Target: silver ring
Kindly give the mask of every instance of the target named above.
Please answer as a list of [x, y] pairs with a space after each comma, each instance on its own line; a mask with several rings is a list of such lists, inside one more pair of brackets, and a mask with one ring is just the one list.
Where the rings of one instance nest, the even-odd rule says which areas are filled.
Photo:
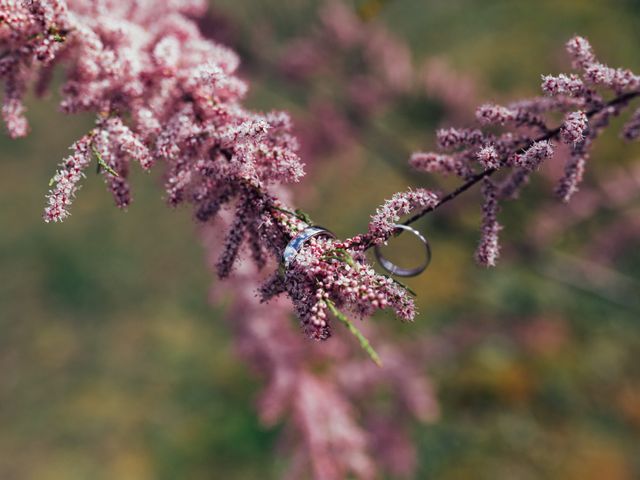
[[325, 228], [317, 226], [312, 226], [306, 228], [289, 241], [283, 252], [283, 261], [285, 268], [288, 268], [305, 243], [312, 238], [318, 236], [326, 236], [331, 238], [335, 238], [334, 234]]
[[420, 232], [413, 228], [403, 224], [395, 224], [394, 226], [396, 230], [402, 230], [410, 232], [418, 238], [423, 244], [425, 248], [426, 258], [424, 262], [420, 266], [410, 269], [401, 268], [384, 257], [381, 252], [380, 245], [376, 244], [374, 247], [375, 255], [377, 260], [383, 268], [391, 274], [401, 277], [410, 277], [417, 276], [425, 270], [431, 261], [431, 251], [430, 246], [427, 240]]

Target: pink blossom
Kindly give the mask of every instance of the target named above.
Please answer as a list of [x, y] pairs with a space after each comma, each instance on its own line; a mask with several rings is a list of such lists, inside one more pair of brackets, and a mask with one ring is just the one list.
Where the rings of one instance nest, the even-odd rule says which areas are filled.
[[475, 80], [472, 76], [455, 70], [444, 58], [435, 57], [426, 60], [418, 73], [420, 83], [424, 85], [424, 91], [427, 96], [443, 105], [446, 112], [450, 116], [466, 118], [470, 107], [476, 104], [475, 99], [477, 92], [477, 88]]
[[503, 125], [507, 123], [515, 121], [517, 117], [517, 112], [506, 107], [493, 104], [484, 104], [477, 109], [476, 113], [476, 117], [479, 122], [484, 125]]
[[584, 37], [576, 36], [567, 42], [566, 46], [567, 50], [572, 58], [574, 68], [580, 68], [584, 69], [595, 61], [595, 56], [589, 43]]
[[585, 113], [581, 111], [572, 112], [567, 115], [561, 129], [560, 135], [563, 141], [569, 145], [576, 145], [583, 141], [585, 132], [588, 126], [588, 119]]
[[634, 90], [640, 88], [640, 76], [634, 74], [631, 70], [618, 68], [611, 68], [604, 64], [597, 61], [590, 45], [587, 40], [581, 37], [575, 37], [567, 43], [567, 50], [573, 59], [574, 67], [582, 69], [586, 80], [596, 85], [607, 87], [619, 92]]
[[624, 91], [635, 90], [640, 87], [640, 76], [636, 75], [628, 69], [615, 69], [599, 63], [595, 63], [587, 67], [585, 74], [588, 80], [597, 85], [605, 86], [620, 92]]
[[530, 171], [537, 169], [544, 160], [552, 156], [554, 151], [551, 141], [543, 140], [534, 143], [521, 154], [515, 154], [513, 161], [514, 163]]
[[565, 171], [563, 176], [556, 189], [557, 196], [564, 202], [568, 202], [577, 191], [578, 187], [582, 180], [584, 173], [586, 160], [584, 152], [575, 152], [565, 166]]
[[448, 128], [446, 129], [439, 129], [437, 132], [437, 139], [439, 147], [443, 149], [448, 149], [476, 145], [481, 142], [484, 136], [480, 130], [476, 129], [464, 129]]
[[395, 229], [394, 224], [398, 223], [402, 215], [406, 215], [417, 209], [434, 207], [438, 202], [438, 197], [434, 192], [424, 189], [419, 189], [395, 194], [380, 207], [378, 209], [369, 224], [369, 234], [377, 244], [385, 241], [391, 236]]
[[455, 156], [430, 152], [414, 152], [411, 156], [409, 163], [415, 169], [427, 172], [434, 173], [450, 174], [460, 172], [462, 164]]
[[[331, 322], [328, 315], [328, 303], [332, 302], [338, 308], [344, 308], [361, 316], [369, 316], [378, 309], [390, 308], [394, 310], [397, 316], [406, 320], [412, 320], [415, 315], [415, 306], [410, 293], [389, 278], [378, 274], [366, 262], [366, 256], [359, 250], [360, 244], [351, 240], [343, 242], [325, 238], [314, 238], [302, 248], [280, 280], [284, 286], [276, 288], [277, 280], [273, 279], [266, 284], [268, 288], [262, 290], [263, 298], [267, 301], [270, 293], [285, 290], [293, 302], [296, 313], [309, 337], [322, 340], [331, 336]], [[373, 229], [372, 235], [382, 235], [389, 231], [389, 227], [376, 223], [385, 233]]]
[[[482, 237], [475, 256], [482, 265], [495, 265], [499, 252], [498, 201], [516, 195], [536, 168], [553, 155], [553, 142], [559, 135], [574, 148], [557, 192], [566, 200], [575, 191], [582, 176], [587, 148], [640, 88], [640, 78], [629, 70], [612, 68], [598, 62], [586, 40], [576, 37], [567, 45], [581, 76], [544, 77], [543, 90], [553, 97], [525, 100], [504, 106], [485, 104], [475, 114], [480, 124], [493, 127], [487, 132], [477, 129], [446, 129], [438, 133], [439, 146], [453, 153], [415, 153], [410, 162], [421, 170], [454, 173], [467, 182], [441, 200], [431, 190], [421, 189], [396, 194], [376, 211], [366, 233], [343, 240], [318, 236], [305, 243], [289, 268], [275, 270], [286, 244], [309, 224], [308, 217], [289, 208], [284, 186], [299, 180], [304, 172], [289, 117], [283, 112], [259, 113], [242, 106], [247, 86], [236, 74], [239, 60], [234, 52], [203, 37], [191, 17], [203, 13], [205, 1], [139, 2], [109, 2], [108, 12], [102, 3], [79, 0], [8, 2], [2, 18], [0, 73], [6, 91], [2, 114], [12, 137], [27, 133], [22, 100], [31, 81], [37, 82], [37, 92], [43, 92], [54, 66], [62, 70], [62, 110], [67, 113], [90, 112], [96, 115], [96, 126], [72, 146], [73, 152], [55, 173], [44, 214], [46, 222], [64, 220], [84, 171], [95, 157], [117, 205], [125, 208], [132, 200], [127, 177], [132, 159], [147, 170], [156, 162], [164, 167], [167, 201], [173, 206], [188, 204], [205, 230], [222, 219], [226, 239], [211, 248], [220, 278], [249, 265], [255, 269], [241, 279], [259, 280], [258, 269], [270, 267], [271, 273], [260, 289], [261, 300], [275, 302], [276, 321], [248, 301], [246, 291], [235, 292], [235, 313], [246, 320], [235, 327], [243, 330], [241, 347], [269, 377], [269, 386], [261, 401], [262, 420], [274, 422], [288, 411], [301, 437], [305, 459], [316, 478], [374, 477], [372, 442], [354, 417], [349, 383], [375, 384], [369, 369], [354, 366], [347, 381], [334, 370], [325, 374], [291, 338], [291, 326], [284, 327], [289, 309], [294, 310], [306, 335], [320, 341], [333, 334], [336, 319], [354, 327], [338, 309], [363, 317], [389, 307], [403, 320], [412, 320], [417, 311], [410, 291], [389, 277], [378, 274], [368, 262], [364, 251], [389, 239], [402, 215], [431, 211], [476, 183], [483, 181]], [[411, 65], [407, 50], [381, 33], [371, 39], [346, 8], [337, 7], [323, 19], [331, 41], [342, 47], [359, 46], [369, 67], [379, 75], [374, 80], [360, 75], [347, 89], [360, 114], [367, 113], [390, 93], [404, 92], [410, 84]], [[394, 387], [394, 401], [418, 419], [431, 419], [437, 414], [432, 391], [399, 361], [385, 375]], [[547, 128], [548, 114], [571, 112], [561, 128]], [[411, 464], [411, 449], [405, 446], [392, 456]], [[632, 94], [604, 102], [597, 91]], [[323, 360], [342, 356], [328, 348], [318, 357]], [[293, 300], [288, 308], [273, 297], [283, 294]], [[496, 171], [505, 172], [502, 184], [488, 177]], [[388, 421], [372, 426], [394, 433]], [[633, 138], [637, 121], [634, 117], [626, 131]], [[253, 262], [238, 261], [247, 249]]]
[[106, 121], [106, 128], [110, 134], [112, 143], [119, 146], [120, 151], [131, 159], [136, 160], [144, 170], [148, 170], [152, 167], [154, 162], [149, 150], [140, 137], [133, 132], [130, 128], [125, 125], [120, 118], [116, 117]]
[[485, 170], [489, 169], [500, 168], [500, 160], [497, 152], [494, 146], [488, 145], [483, 147], [478, 151], [477, 156], [478, 160], [484, 168]]
[[497, 192], [496, 194], [497, 198], [502, 200], [509, 199], [513, 199], [517, 198], [521, 189], [529, 182], [530, 174], [531, 172], [527, 169], [519, 167], [512, 170], [506, 178], [497, 185]]
[[547, 75], [542, 76], [543, 81], [542, 84], [542, 88], [544, 92], [550, 95], [568, 95], [579, 96], [585, 93], [585, 87], [583, 82], [578, 75], [574, 74], [567, 75], [561, 74], [557, 76]]
[[[272, 299], [266, 308], [257, 301], [254, 292], [257, 280], [255, 266], [244, 262], [231, 278], [213, 290], [215, 298], [233, 299], [227, 317], [230, 327], [234, 330], [236, 346], [243, 357], [267, 383], [258, 400], [259, 419], [269, 427], [284, 420], [284, 436], [292, 453], [286, 478], [303, 478], [311, 472], [315, 478], [343, 478], [352, 474], [362, 478], [374, 478], [387, 471], [391, 474], [411, 472], [417, 453], [408, 438], [409, 432], [407, 420], [429, 422], [438, 417], [438, 408], [433, 387], [416, 362], [408, 359], [420, 358], [421, 346], [410, 341], [398, 344], [385, 341], [386, 335], [375, 331], [372, 324], [363, 324], [363, 328], [379, 349], [384, 365], [382, 369], [360, 355], [357, 345], [344, 335], [337, 334], [330, 343], [300, 342], [295, 326], [289, 319], [291, 306], [282, 299]], [[219, 225], [209, 224], [203, 230], [204, 243], [212, 263], [216, 263], [221, 246], [216, 238]], [[385, 400], [383, 409], [375, 399], [382, 394]], [[394, 440], [393, 448], [384, 442]], [[222, 215], [226, 223], [229, 215]]]
[[[566, 166], [565, 173], [556, 189], [557, 194], [565, 201], [575, 192], [583, 176], [588, 149], [609, 124], [612, 117], [620, 114], [630, 99], [640, 95], [640, 77], [629, 70], [611, 68], [597, 61], [592, 49], [585, 39], [577, 37], [567, 42], [567, 49], [573, 60], [574, 66], [582, 71], [575, 74], [543, 75], [542, 89], [549, 96], [516, 101], [504, 106], [486, 103], [476, 110], [476, 119], [480, 124], [505, 130], [498, 134], [475, 129], [448, 128], [438, 131], [438, 147], [447, 152], [418, 152], [411, 155], [410, 164], [418, 170], [447, 174], [454, 173], [465, 182], [444, 199], [449, 201], [475, 184], [498, 172], [511, 169], [499, 180], [484, 188], [487, 212], [497, 210], [497, 201], [516, 198], [531, 176], [543, 163], [554, 156], [553, 140], [559, 138], [571, 147], [572, 157]], [[483, 239], [477, 257], [483, 264], [492, 265], [497, 257], [497, 223], [486, 213], [483, 225]], [[640, 131], [638, 115], [634, 114], [624, 127], [623, 136], [634, 139]], [[547, 121], [560, 112], [565, 115], [564, 123], [555, 129], [548, 126]], [[609, 101], [604, 100], [607, 91], [618, 95]]]
[[633, 114], [624, 126], [623, 131], [623, 137], [628, 140], [637, 140], [640, 136], [640, 108], [633, 113]]
[[[5, 122], [9, 134], [12, 138], [16, 138], [26, 136], [28, 132], [28, 125], [26, 117], [24, 115], [25, 108], [19, 98], [12, 98], [8, 92], [3, 102], [2, 109], [2, 116]], [[16, 97], [22, 96], [17, 93]]]
[[490, 179], [483, 182], [483, 193], [484, 199], [482, 225], [482, 236], [476, 252], [476, 258], [479, 264], [486, 266], [495, 266], [500, 253], [498, 235], [502, 228], [497, 219], [497, 214], [499, 210], [496, 194], [496, 187]]
[[64, 159], [60, 165], [60, 169], [56, 172], [52, 179], [53, 188], [48, 192], [48, 204], [45, 209], [44, 214], [44, 220], [47, 222], [64, 220], [69, 214], [68, 207], [72, 202], [79, 187], [78, 183], [84, 175], [84, 171], [91, 162], [91, 155], [90, 146], [91, 140], [89, 136], [85, 136], [79, 140], [71, 147], [74, 153]]
[[[364, 431], [353, 425], [353, 413], [349, 404], [343, 401], [337, 394], [334, 387], [328, 382], [319, 380], [308, 374], [300, 376], [295, 387], [299, 393], [294, 396], [295, 402], [293, 406], [297, 423], [303, 427], [311, 456], [314, 477], [319, 479], [338, 480], [345, 478], [348, 472], [352, 472], [359, 478], [372, 480], [375, 476], [375, 469], [371, 458], [364, 453], [366, 438]], [[337, 455], [339, 461], [333, 461]]]

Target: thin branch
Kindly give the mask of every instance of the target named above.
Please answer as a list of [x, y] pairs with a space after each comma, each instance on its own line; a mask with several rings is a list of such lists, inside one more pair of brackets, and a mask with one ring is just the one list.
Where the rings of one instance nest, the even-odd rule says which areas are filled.
[[[499, 170], [498, 168], [490, 168], [473, 176], [463, 184], [440, 199], [440, 201], [433, 206], [427, 208], [417, 213], [404, 222], [405, 225], [409, 225], [415, 222], [427, 214], [435, 210], [458, 196], [485, 178], [489, 177]], [[598, 113], [610, 107], [625, 103], [636, 97], [640, 96], [640, 91], [635, 91], [622, 94], [605, 103], [601, 107], [592, 109], [586, 114], [589, 118]], [[529, 141], [518, 149], [526, 150], [535, 143], [555, 138], [559, 135], [561, 128], [557, 127], [541, 136]], [[504, 158], [501, 163], [506, 164], [507, 158]]]

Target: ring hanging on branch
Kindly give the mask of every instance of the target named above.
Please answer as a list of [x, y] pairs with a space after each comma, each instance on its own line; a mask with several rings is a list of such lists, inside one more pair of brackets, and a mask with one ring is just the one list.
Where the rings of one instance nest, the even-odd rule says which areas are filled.
[[428, 239], [417, 230], [407, 225], [401, 224], [395, 224], [396, 234], [397, 235], [403, 231], [409, 232], [416, 236], [424, 246], [426, 256], [422, 264], [416, 267], [408, 269], [400, 267], [383, 256], [380, 244], [376, 244], [374, 248], [376, 258], [382, 267], [392, 275], [403, 277], [413, 277], [422, 273], [428, 266], [431, 260], [431, 250]]
[[307, 241], [316, 236], [324, 236], [332, 238], [336, 238], [334, 234], [325, 228], [318, 226], [309, 226], [302, 231], [290, 240], [283, 252], [282, 260], [285, 268], [288, 268], [294, 259]]

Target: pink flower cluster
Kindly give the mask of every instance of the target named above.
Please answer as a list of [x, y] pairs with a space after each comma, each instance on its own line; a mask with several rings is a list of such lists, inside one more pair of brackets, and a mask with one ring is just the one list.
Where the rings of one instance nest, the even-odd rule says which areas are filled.
[[[53, 178], [44, 215], [46, 222], [65, 220], [85, 171], [94, 159], [118, 207], [125, 208], [131, 204], [131, 191], [127, 180], [132, 160], [148, 171], [156, 162], [165, 166], [167, 199], [170, 205], [191, 204], [198, 222], [210, 222], [225, 208], [234, 212], [216, 266], [219, 277], [229, 277], [245, 246], [258, 267], [266, 266], [270, 257], [279, 263], [285, 245], [307, 225], [273, 194], [285, 184], [298, 181], [303, 172], [289, 118], [284, 112], [258, 113], [249, 111], [240, 104], [247, 87], [235, 74], [239, 61], [233, 52], [204, 38], [188, 16], [201, 13], [206, 5], [200, 1], [181, 1], [158, 5], [140, 0], [131, 3], [114, 0], [91, 2], [76, 0], [47, 3], [34, 0], [30, 2], [10, 2], [10, 14], [2, 16], [4, 62], [12, 62], [3, 72], [10, 100], [13, 78], [20, 72], [23, 86], [40, 77], [49, 66], [58, 62], [65, 72], [61, 106], [66, 113], [95, 112], [97, 125], [73, 146], [73, 153], [63, 161]], [[391, 224], [412, 209], [432, 205], [437, 199], [428, 191], [416, 191], [396, 196], [374, 216], [369, 233], [345, 241], [321, 239], [308, 243], [287, 272], [277, 272], [262, 290], [265, 299], [286, 291], [308, 335], [319, 340], [330, 336], [330, 307], [370, 316], [376, 309], [391, 308], [403, 319], [412, 319], [415, 313], [413, 297], [395, 282], [374, 272], [362, 252], [373, 242], [384, 242], [394, 230]], [[57, 42], [43, 55], [37, 54], [40, 42], [54, 35]], [[8, 126], [17, 124], [19, 120], [9, 119]]]
[[[396, 194], [381, 207], [372, 218], [367, 233], [343, 241], [321, 237], [312, 238], [299, 252], [288, 269], [283, 272], [276, 272], [261, 288], [262, 298], [265, 302], [283, 291], [289, 295], [308, 335], [312, 338], [325, 339], [331, 335], [329, 313], [333, 308], [344, 309], [360, 317], [372, 315], [376, 309], [392, 308], [397, 316], [405, 320], [412, 320], [416, 314], [412, 295], [402, 285], [388, 277], [377, 273], [367, 262], [364, 250], [373, 244], [386, 242], [392, 235], [401, 216], [421, 208], [428, 208], [437, 205], [438, 198], [433, 192], [422, 189]], [[304, 228], [304, 223], [298, 222], [298, 229]]]
[[431, 191], [424, 189], [418, 189], [394, 194], [392, 198], [379, 207], [369, 224], [369, 235], [372, 239], [374, 243], [384, 243], [393, 234], [395, 229], [394, 224], [400, 221], [401, 217], [411, 213], [416, 210], [435, 207], [439, 200], [438, 195]]
[[[268, 317], [253, 297], [261, 269], [277, 265], [288, 242], [309, 224], [308, 217], [287, 207], [285, 185], [299, 180], [304, 172], [289, 117], [283, 112], [257, 113], [241, 105], [248, 86], [236, 74], [239, 60], [232, 51], [203, 37], [192, 18], [204, 12], [205, 0], [175, 0], [168, 2], [109, 0], [0, 0], [0, 75], [5, 91], [2, 114], [10, 136], [24, 136], [28, 131], [22, 100], [29, 86], [43, 94], [57, 65], [63, 70], [61, 109], [66, 113], [93, 112], [96, 116], [95, 126], [74, 144], [52, 179], [43, 218], [48, 222], [66, 219], [84, 173], [94, 160], [117, 204], [121, 209], [132, 203], [128, 177], [132, 161], [146, 171], [158, 163], [164, 167], [167, 202], [172, 206], [190, 205], [205, 232], [219, 277], [227, 277], [237, 268], [239, 284], [231, 289], [236, 301], [231, 308], [238, 324], [241, 351], [269, 376], [270, 385], [261, 404], [262, 416], [274, 422], [288, 410], [304, 441], [304, 460], [318, 478], [375, 477], [371, 452], [384, 459], [386, 452], [354, 420], [350, 401], [378, 385], [373, 364], [347, 363], [347, 354], [311, 354], [293, 340], [286, 310], [275, 296], [286, 292], [307, 336], [325, 340], [332, 332], [332, 317], [354, 328], [342, 311], [365, 317], [379, 309], [390, 308], [402, 319], [411, 320], [416, 312], [411, 292], [391, 278], [376, 273], [365, 257], [366, 249], [389, 240], [402, 216], [417, 210], [420, 217], [482, 180], [484, 201], [481, 240], [475, 256], [482, 265], [495, 265], [499, 252], [497, 216], [501, 201], [516, 196], [531, 174], [559, 150], [553, 141], [560, 140], [570, 156], [556, 191], [566, 201], [578, 188], [591, 144], [609, 123], [640, 91], [640, 78], [628, 70], [611, 68], [597, 61], [587, 41], [577, 36], [566, 45], [579, 74], [542, 77], [545, 97], [505, 105], [483, 104], [475, 114], [483, 129], [449, 128], [437, 132], [440, 152], [415, 153], [410, 163], [419, 170], [456, 175], [466, 182], [457, 190], [441, 198], [424, 188], [396, 194], [376, 211], [366, 233], [344, 240], [316, 237], [305, 244], [288, 268], [275, 271], [259, 289], [261, 301], [272, 301]], [[406, 89], [408, 60], [403, 49], [386, 38], [368, 39], [346, 10], [337, 8], [325, 20], [324, 27], [338, 46], [359, 47], [374, 45], [370, 63], [383, 83], [354, 82], [353, 100], [363, 112], [378, 104], [386, 92]], [[390, 348], [384, 359], [392, 361], [384, 379], [393, 383], [395, 396], [420, 419], [434, 416], [432, 392], [417, 380], [400, 353]], [[640, 137], [640, 109], [623, 128], [627, 139]], [[222, 243], [210, 239], [209, 229], [222, 218], [226, 235]], [[319, 369], [331, 355], [344, 363], [323, 377]], [[369, 428], [394, 436], [393, 419]], [[564, 115], [564, 123], [555, 129], [548, 125], [548, 118], [557, 113]], [[297, 58], [309, 67], [314, 67], [313, 55]], [[238, 262], [246, 250], [252, 263]], [[388, 464], [403, 465], [408, 455]], [[305, 73], [300, 63], [293, 70]]]
[[[244, 109], [241, 102], [247, 86], [235, 75], [239, 60], [232, 51], [203, 38], [191, 18], [204, 10], [204, 1], [184, 0], [158, 4], [142, 0], [127, 2], [118, 0], [50, 2], [6, 0], [0, 15], [1, 77], [5, 86], [4, 119], [12, 136], [27, 133], [21, 100], [28, 86], [35, 84], [37, 93], [44, 93], [55, 65], [64, 71], [61, 107], [65, 113], [94, 112], [96, 125], [72, 146], [72, 154], [63, 160], [52, 179], [43, 218], [49, 223], [66, 219], [86, 171], [94, 161], [119, 207], [128, 207], [132, 201], [128, 178], [132, 161], [146, 171], [156, 165], [164, 167], [167, 202], [173, 206], [190, 204], [205, 233], [218, 275], [225, 278], [235, 269], [239, 270], [228, 292], [235, 300], [230, 312], [235, 319], [241, 350], [265, 372], [271, 383], [261, 403], [261, 413], [268, 423], [288, 414], [302, 439], [292, 469], [309, 468], [316, 478], [337, 479], [352, 473], [363, 479], [375, 477], [374, 457], [394, 472], [407, 473], [416, 460], [411, 446], [394, 417], [380, 425], [381, 416], [372, 408], [367, 428], [357, 424], [351, 402], [358, 400], [364, 413], [372, 390], [387, 382], [396, 386], [397, 416], [409, 405], [411, 413], [422, 420], [433, 418], [437, 410], [429, 384], [402, 359], [402, 352], [383, 344], [383, 359], [390, 362], [383, 374], [349, 342], [334, 342], [344, 351], [334, 359], [335, 351], [318, 348], [309, 356], [309, 346], [297, 341], [282, 300], [274, 298], [266, 308], [254, 298], [263, 267], [277, 265], [287, 242], [307, 225], [307, 219], [289, 208], [279, 197], [287, 196], [283, 187], [304, 175], [288, 115], [280, 112], [261, 114]], [[373, 216], [369, 232], [344, 241], [318, 238], [306, 244], [288, 270], [275, 272], [260, 289], [263, 301], [283, 292], [288, 295], [307, 335], [324, 340], [331, 332], [331, 317], [342, 316], [341, 310], [363, 317], [379, 309], [392, 308], [402, 319], [411, 320], [416, 313], [412, 295], [403, 285], [374, 271], [363, 254], [368, 246], [388, 240], [401, 215], [436, 204], [436, 195], [423, 189], [396, 195]], [[227, 234], [221, 243], [209, 234], [222, 216]], [[338, 359], [341, 365], [319, 376], [317, 365]], [[379, 443], [384, 436], [393, 439], [393, 451]], [[245, 249], [253, 264], [238, 262]], [[341, 377], [344, 366], [352, 373]]]
[[499, 232], [502, 228], [497, 219], [497, 214], [499, 210], [499, 206], [496, 193], [496, 186], [491, 179], [484, 178], [482, 191], [484, 198], [482, 228], [482, 234], [481, 241], [476, 251], [476, 260], [482, 265], [491, 266], [495, 266], [500, 252], [500, 246], [498, 240], [498, 236]]
[[[254, 265], [246, 262], [239, 266], [233, 277], [212, 292], [215, 298], [233, 299], [227, 316], [230, 327], [234, 330], [238, 351], [267, 382], [258, 400], [258, 410], [263, 424], [271, 426], [284, 420], [283, 441], [292, 456], [285, 478], [306, 478], [310, 471], [315, 479], [338, 480], [352, 476], [363, 480], [377, 478], [384, 472], [396, 477], [412, 474], [418, 458], [410, 438], [410, 428], [415, 421], [429, 422], [437, 418], [439, 411], [431, 382], [417, 366], [423, 349], [413, 341], [395, 345], [385, 341], [383, 336], [374, 332], [371, 324], [362, 324], [367, 336], [373, 339], [385, 363], [381, 369], [360, 354], [358, 345], [349, 336], [335, 335], [330, 342], [321, 344], [300, 342], [296, 328], [291, 320], [291, 307], [280, 298], [271, 300], [267, 309], [255, 296], [259, 273]], [[215, 234], [220, 225], [209, 223], [203, 230], [204, 243], [212, 263], [216, 263], [220, 246]], [[385, 407], [381, 409], [376, 399], [385, 398]]]
[[[97, 113], [97, 126], [85, 138], [85, 162], [70, 167], [75, 176], [65, 175], [67, 161], [54, 178], [56, 184], [50, 193], [45, 219], [56, 221], [65, 218], [76, 187], [67, 184], [79, 181], [79, 168], [85, 168], [94, 154], [104, 166], [103, 173], [118, 206], [125, 207], [131, 202], [127, 180], [129, 162], [134, 159], [146, 170], [157, 160], [164, 160], [169, 167], [167, 183], [169, 200], [175, 205], [186, 200], [201, 211], [224, 191], [230, 200], [244, 188], [297, 181], [302, 174], [302, 167], [296, 154], [297, 141], [288, 133], [291, 127], [286, 114], [275, 113], [263, 115], [248, 111], [239, 104], [247, 86], [233, 74], [239, 63], [235, 53], [203, 38], [191, 20], [184, 16], [201, 13], [206, 5], [200, 1], [175, 2], [158, 6], [142, 1], [127, 4], [120, 2], [17, 2], [11, 2], [0, 24], [3, 42], [2, 75], [5, 79], [5, 117], [10, 133], [14, 136], [25, 133], [20, 98], [29, 82], [46, 74], [51, 63], [64, 62], [66, 77], [62, 89], [62, 109], [69, 113], [91, 111]], [[65, 178], [65, 184], [57, 185], [57, 178]]]
[[[279, 80], [297, 84], [301, 96], [303, 114], [296, 118], [297, 131], [303, 148], [303, 156], [312, 169], [316, 159], [322, 159], [336, 152], [343, 153], [350, 148], [362, 145], [362, 140], [372, 132], [384, 139], [384, 144], [398, 152], [404, 152], [406, 147], [392, 135], [384, 134], [385, 129], [375, 120], [389, 110], [427, 98], [449, 117], [465, 117], [475, 95], [475, 80], [456, 71], [442, 58], [429, 58], [419, 64], [414, 63], [408, 43], [389, 29], [379, 18], [368, 18], [364, 21], [353, 6], [341, 0], [323, 0], [318, 7], [318, 21], [302, 28], [305, 33], [286, 42], [276, 66], [272, 64], [272, 52], [279, 48], [279, 40], [266, 35], [264, 29], [250, 29], [238, 35], [245, 51], [250, 52], [245, 59], [252, 68], [267, 76], [278, 75]], [[327, 89], [327, 77], [334, 79]], [[265, 48], [265, 41], [270, 42], [270, 48]]]
[[333, 69], [339, 71], [353, 69], [351, 63], [354, 55], [357, 55], [361, 63], [356, 74], [348, 79], [347, 100], [358, 115], [365, 115], [384, 106], [392, 97], [405, 92], [411, 87], [413, 72], [410, 51], [406, 45], [380, 24], [363, 22], [353, 9], [343, 2], [327, 1], [320, 9], [319, 15], [321, 22], [309, 35], [296, 39], [287, 47], [280, 63], [280, 70], [292, 79], [305, 80]]
[[71, 204], [78, 189], [78, 182], [83, 178], [85, 169], [90, 165], [92, 155], [90, 145], [91, 141], [88, 134], [78, 141], [71, 147], [74, 153], [63, 160], [59, 169], [50, 182], [56, 186], [49, 193], [48, 197], [49, 203], [45, 208], [44, 215], [45, 222], [62, 220], [68, 216], [67, 206]]
[[[560, 140], [569, 154], [564, 173], [557, 186], [556, 193], [564, 201], [568, 201], [577, 190], [583, 175], [589, 147], [608, 124], [611, 117], [618, 115], [631, 99], [640, 95], [640, 77], [625, 69], [615, 69], [598, 62], [588, 42], [579, 36], [567, 42], [567, 49], [579, 74], [543, 76], [542, 89], [549, 96], [516, 102], [507, 105], [485, 104], [477, 109], [476, 118], [482, 126], [491, 127], [491, 131], [450, 128], [439, 130], [437, 137], [441, 152], [418, 152], [411, 155], [410, 164], [415, 168], [424, 172], [459, 175], [468, 186], [484, 179], [483, 193], [484, 197], [482, 238], [475, 256], [482, 265], [494, 265], [498, 256], [498, 234], [500, 227], [496, 219], [499, 201], [515, 197], [533, 173], [547, 160], [553, 157], [557, 149], [552, 140]], [[640, 114], [638, 109], [624, 127], [623, 134], [628, 139], [640, 138]], [[557, 128], [549, 127], [547, 119], [558, 113], [564, 114], [564, 122]], [[603, 96], [610, 91], [614, 96], [608, 100]], [[496, 172], [498, 179], [487, 180]]]
[[[28, 125], [24, 113], [22, 99], [25, 95], [28, 83], [36, 75], [39, 82], [48, 77], [50, 67], [61, 50], [66, 36], [71, 28], [65, 1], [52, 1], [44, 3], [35, 1], [19, 1], [5, 0], [0, 5], [0, 44], [4, 48], [0, 54], [0, 79], [4, 80], [5, 89], [2, 113], [9, 135], [14, 138], [26, 135], [28, 131]], [[26, 67], [35, 62], [42, 66], [37, 73]]]
[[[342, 1], [326, 0], [318, 4], [317, 21], [304, 30], [304, 34], [289, 41], [284, 47], [276, 64], [272, 64], [272, 52], [278, 48], [276, 41], [271, 49], [266, 49], [255, 39], [256, 35], [254, 31], [244, 33], [246, 48], [250, 53], [253, 65], [268, 75], [278, 75], [281, 80], [299, 85], [305, 104], [303, 108], [310, 115], [301, 115], [296, 121], [305, 159], [313, 169], [313, 159], [338, 151], [342, 151], [358, 143], [358, 139], [365, 133], [372, 119], [380, 115], [392, 105], [394, 100], [409, 92], [414, 83], [414, 72], [409, 47], [379, 22], [363, 22], [353, 7]], [[328, 76], [339, 79], [327, 89], [326, 80]], [[354, 68], [353, 58], [358, 58], [358, 68]]]

